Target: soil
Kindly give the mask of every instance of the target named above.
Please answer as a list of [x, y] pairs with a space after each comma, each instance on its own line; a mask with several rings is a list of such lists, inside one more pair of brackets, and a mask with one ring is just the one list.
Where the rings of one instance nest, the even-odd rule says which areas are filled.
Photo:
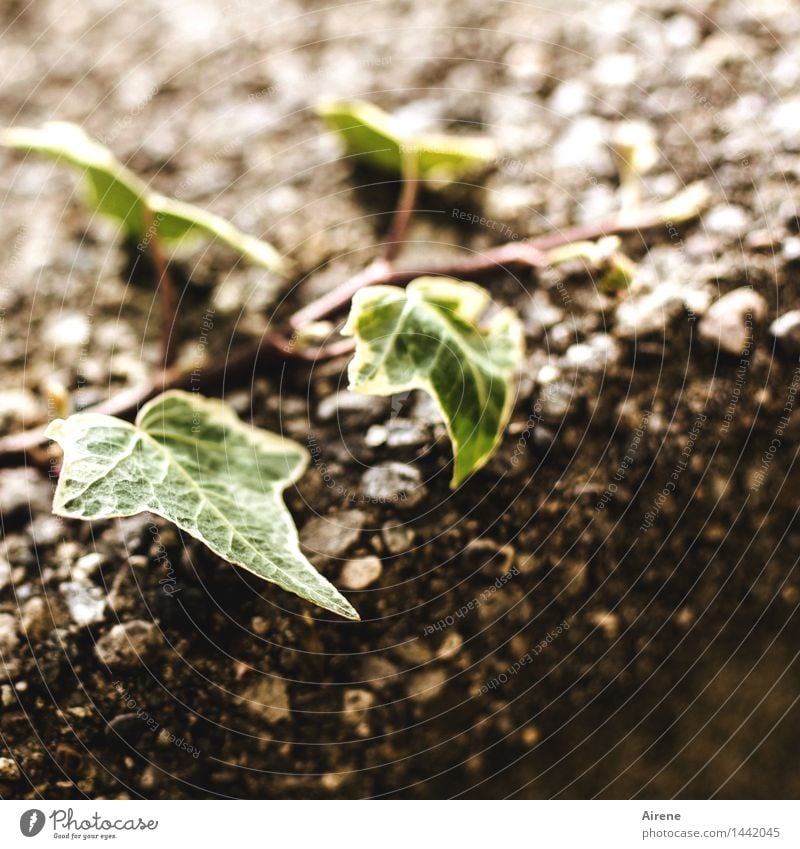
[[[528, 353], [512, 423], [496, 458], [455, 493], [448, 488], [450, 452], [443, 428], [422, 396], [358, 403], [344, 393], [346, 359], [309, 367], [268, 370], [224, 394], [244, 418], [309, 444], [315, 463], [286, 499], [316, 564], [339, 586], [345, 561], [377, 555], [381, 574], [363, 590], [346, 592], [364, 621], [342, 622], [215, 558], [167, 523], [147, 516], [93, 524], [58, 519], [49, 513], [54, 480], [31, 468], [0, 471], [3, 547], [0, 553], [1, 750], [0, 793], [4, 798], [349, 797], [798, 797], [793, 730], [800, 719], [797, 415], [793, 404], [799, 349], [768, 334], [768, 324], [797, 305], [800, 16], [790, 3], [559, 2], [554, 4], [377, 2], [317, 6], [301, 2], [174, 2], [63, 4], [45, 0], [2, 7], [2, 122], [29, 126], [53, 119], [78, 121], [161, 190], [231, 217], [239, 226], [273, 241], [296, 263], [291, 286], [243, 264], [217, 244], [182, 249], [173, 266], [183, 291], [178, 332], [187, 362], [201, 352], [218, 362], [308, 300], [364, 266], [385, 234], [398, 187], [393, 180], [353, 168], [313, 114], [319, 96], [363, 96], [444, 130], [491, 134], [503, 152], [480, 185], [423, 194], [402, 261], [417, 265], [604, 215], [618, 203], [618, 181], [607, 141], [624, 120], [646, 121], [655, 129], [659, 157], [646, 191], [665, 198], [693, 180], [705, 180], [713, 196], [703, 220], [625, 238], [623, 248], [639, 265], [635, 292], [600, 295], [594, 276], [578, 265], [536, 276], [500, 270], [485, 282], [498, 303], [514, 305], [525, 319]], [[0, 420], [4, 434], [45, 421], [57, 384], [82, 408], [144, 378], [159, 358], [158, 303], [146, 265], [82, 204], [74, 177], [51, 162], [0, 154], [3, 219]], [[701, 332], [711, 302], [742, 286], [765, 298], [766, 319], [754, 322], [747, 356], [731, 356]], [[405, 463], [420, 476], [414, 498], [378, 497], [363, 475], [389, 462]], [[649, 316], [626, 325], [622, 305], [672, 291]], [[458, 210], [480, 213], [489, 225], [467, 223]]]

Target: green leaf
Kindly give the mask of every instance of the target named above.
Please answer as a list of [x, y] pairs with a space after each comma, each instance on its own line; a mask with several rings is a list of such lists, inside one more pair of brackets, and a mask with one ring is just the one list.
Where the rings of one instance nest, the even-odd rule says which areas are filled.
[[400, 175], [404, 174], [407, 168], [406, 159], [414, 158], [417, 173], [424, 179], [451, 181], [475, 172], [496, 158], [496, 147], [491, 139], [483, 137], [472, 137], [427, 133], [414, 133], [403, 127], [399, 119], [367, 101], [326, 101], [318, 106], [318, 113], [332, 129], [338, 132], [342, 137], [347, 153], [381, 170]]
[[514, 395], [512, 383], [523, 357], [523, 329], [515, 312], [507, 308], [498, 312], [483, 326], [478, 323], [492, 301], [487, 291], [474, 284], [449, 278], [419, 277], [405, 288], [375, 285], [361, 290], [355, 296], [343, 334], [356, 336], [356, 351], [348, 370], [351, 391], [383, 396], [419, 388], [431, 394], [443, 415], [454, 449], [453, 489], [488, 461], [497, 447], [512, 410]]
[[170, 391], [150, 401], [140, 411], [135, 424], [101, 414], [81, 413], [51, 422], [46, 434], [60, 444], [65, 455], [54, 501], [54, 512], [60, 516], [90, 520], [129, 516], [148, 510], [168, 520], [207, 545], [215, 554], [311, 602], [350, 619], [360, 618], [350, 604], [308, 561], [300, 551], [296, 527], [282, 499], [282, 491], [301, 476], [309, 462], [306, 450], [295, 442], [242, 423], [227, 405], [188, 392]]
[[277, 272], [282, 271], [283, 261], [275, 248], [268, 243], [243, 233], [226, 220], [189, 204], [168, 198], [150, 190], [147, 184], [116, 159], [109, 149], [89, 137], [79, 126], [64, 122], [48, 122], [40, 129], [14, 128], [3, 131], [0, 142], [10, 148], [43, 154], [66, 162], [85, 174], [87, 189], [87, 202], [100, 213], [116, 220], [134, 240], [146, 239], [151, 226], [164, 242], [179, 242], [189, 237], [198, 236], [217, 238], [251, 261]]

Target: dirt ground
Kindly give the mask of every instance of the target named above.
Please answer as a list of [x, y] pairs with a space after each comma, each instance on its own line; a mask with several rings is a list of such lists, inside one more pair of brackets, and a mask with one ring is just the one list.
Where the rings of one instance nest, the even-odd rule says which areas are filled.
[[[403, 262], [418, 264], [603, 216], [618, 203], [618, 181], [607, 143], [622, 122], [639, 119], [654, 127], [660, 155], [646, 190], [664, 198], [694, 180], [706, 180], [713, 200], [701, 221], [627, 237], [623, 248], [639, 263], [636, 290], [623, 297], [599, 294], [591, 276], [577, 264], [536, 276], [500, 270], [485, 282], [498, 303], [515, 305], [525, 320], [528, 354], [512, 424], [495, 459], [456, 492], [448, 490], [450, 449], [442, 426], [424, 396], [367, 400], [346, 394], [345, 360], [260, 374], [224, 395], [244, 417], [309, 445], [315, 463], [286, 498], [313, 560], [341, 588], [349, 560], [377, 556], [368, 588], [346, 592], [364, 621], [342, 622], [215, 558], [166, 523], [147, 516], [92, 524], [57, 519], [49, 513], [54, 481], [35, 469], [0, 470], [0, 695], [0, 795], [6, 798], [351, 797], [800, 797], [793, 730], [800, 721], [798, 463], [798, 333], [769, 333], [769, 324], [799, 304], [800, 12], [791, 2], [376, 2], [333, 5], [285, 1], [10, 2], [0, 8], [1, 122], [29, 126], [57, 118], [79, 122], [162, 191], [211, 209], [277, 244], [295, 263], [290, 284], [245, 265], [217, 244], [182, 249], [174, 266], [183, 291], [179, 328], [185, 362], [202, 353], [218, 363], [304, 302], [366, 265], [386, 231], [398, 186], [390, 180], [352, 167], [312, 112], [320, 96], [361, 96], [441, 129], [489, 133], [502, 150], [482, 184], [422, 195]], [[61, 382], [81, 408], [144, 378], [158, 358], [158, 304], [144, 263], [82, 205], [74, 176], [50, 163], [1, 152], [0, 183], [5, 239], [1, 252], [0, 426], [6, 434], [47, 420], [47, 384]], [[400, 463], [419, 483], [405, 501], [393, 493], [386, 463]], [[743, 287], [754, 300], [749, 318], [715, 306], [721, 296]], [[746, 331], [745, 357], [721, 350], [707, 332], [721, 321], [725, 342]], [[489, 225], [465, 223], [460, 210], [483, 214]]]

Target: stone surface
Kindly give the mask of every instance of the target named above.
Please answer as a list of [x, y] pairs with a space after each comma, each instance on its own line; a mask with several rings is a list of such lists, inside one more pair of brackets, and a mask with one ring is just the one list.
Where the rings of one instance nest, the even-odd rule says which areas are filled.
[[32, 468], [15, 468], [0, 471], [0, 514], [6, 525], [30, 521], [31, 517], [42, 513], [49, 514], [52, 500], [52, 487], [38, 471]]
[[314, 555], [329, 558], [340, 557], [359, 541], [367, 517], [361, 510], [348, 510], [326, 516], [321, 516], [313, 519], [304, 526], [300, 532], [301, 545], [308, 555]]
[[383, 527], [381, 533], [383, 541], [388, 551], [393, 554], [397, 554], [406, 551], [412, 546], [415, 535], [413, 529], [407, 526], [387, 522]]
[[374, 583], [379, 579], [382, 573], [382, 565], [380, 559], [374, 555], [348, 560], [345, 564], [340, 574], [338, 585], [344, 589], [357, 590], [362, 590]]
[[140, 664], [147, 666], [156, 658], [162, 643], [160, 632], [155, 624], [141, 620], [132, 621], [116, 625], [95, 644], [95, 651], [100, 662], [112, 668], [134, 668]]
[[324, 422], [339, 419], [350, 419], [355, 418], [364, 421], [374, 421], [382, 415], [387, 405], [387, 400], [344, 390], [346, 391], [337, 392], [322, 399], [317, 406], [317, 417]]
[[73, 581], [60, 584], [59, 589], [64, 598], [72, 620], [79, 626], [85, 626], [100, 623], [105, 619], [106, 595], [102, 588], [82, 581]]
[[7, 781], [18, 781], [21, 777], [21, 772], [17, 763], [14, 759], [7, 757], [0, 757], [0, 780]]
[[364, 473], [361, 480], [361, 492], [366, 499], [375, 503], [395, 503], [401, 507], [414, 507], [425, 497], [425, 491], [420, 473], [416, 468], [407, 464], [392, 462], [378, 464]]
[[711, 346], [717, 346], [728, 354], [739, 356], [752, 346], [755, 327], [767, 317], [767, 303], [763, 297], [748, 287], [741, 287], [725, 295], [711, 305], [698, 324], [699, 337]]
[[0, 677], [11, 677], [17, 673], [19, 666], [18, 652], [20, 641], [18, 633], [18, 621], [16, 616], [6, 613], [0, 613]]
[[26, 636], [32, 641], [40, 640], [46, 637], [54, 625], [51, 607], [48, 599], [41, 596], [34, 596], [25, 602], [21, 611], [22, 625]]
[[792, 310], [776, 318], [770, 326], [769, 331], [778, 344], [778, 349], [787, 356], [796, 357], [800, 356], [800, 310]]
[[242, 693], [242, 697], [245, 701], [245, 709], [253, 717], [271, 723], [289, 719], [291, 714], [291, 706], [286, 680], [271, 674], [270, 676], [262, 676], [259, 680], [252, 684]]
[[569, 365], [582, 370], [591, 372], [602, 373], [614, 366], [620, 357], [620, 345], [614, 338], [606, 334], [595, 334], [583, 342], [570, 346], [565, 353], [564, 360]]
[[679, 288], [675, 285], [663, 284], [652, 291], [641, 295], [634, 295], [623, 300], [617, 308], [615, 334], [626, 339], [636, 339], [665, 334], [670, 326], [684, 311], [684, 298]]

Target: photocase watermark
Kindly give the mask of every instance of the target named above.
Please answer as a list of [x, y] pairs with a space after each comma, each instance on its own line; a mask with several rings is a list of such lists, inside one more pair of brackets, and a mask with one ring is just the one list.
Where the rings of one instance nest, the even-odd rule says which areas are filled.
[[754, 477], [751, 487], [751, 492], [757, 492], [765, 481], [775, 456], [782, 445], [782, 438], [789, 423], [795, 406], [798, 392], [800, 388], [800, 364], [794, 370], [781, 417], [776, 426], [772, 440], [762, 456], [761, 467]]
[[652, 528], [664, 505], [675, 491], [679, 479], [687, 467], [694, 449], [695, 445], [703, 426], [707, 420], [707, 414], [699, 414], [695, 420], [687, 436], [687, 440], [681, 452], [680, 457], [665, 485], [655, 498], [649, 511], [645, 513], [643, 521], [639, 529], [643, 532]]
[[461, 606], [454, 614], [445, 617], [425, 627], [423, 631], [424, 636], [443, 631], [452, 626], [458, 620], [464, 619], [467, 615], [476, 610], [514, 577], [520, 574], [518, 567], [513, 566], [509, 571], [500, 576], [485, 590], [480, 594]]
[[42, 832], [48, 819], [50, 820], [51, 830], [54, 838], [77, 840], [99, 839], [106, 840], [117, 838], [115, 832], [154, 831], [159, 827], [159, 821], [154, 819], [145, 820], [140, 817], [121, 817], [113, 820], [105, 818], [97, 812], [88, 817], [76, 818], [73, 808], [57, 808], [47, 815], [39, 809], [28, 809], [21, 815], [19, 823], [21, 833], [27, 837], [33, 837]]
[[613, 477], [595, 506], [596, 511], [603, 510], [612, 499], [618, 489], [618, 484], [623, 482], [636, 457], [648, 423], [652, 414], [652, 410], [645, 410], [639, 425], [634, 431], [622, 460]]
[[513, 663], [505, 670], [480, 687], [480, 694], [484, 695], [496, 689], [506, 683], [528, 665], [532, 664], [534, 659], [553, 644], [558, 637], [569, 629], [570, 625], [567, 619], [552, 630], [532, 648]]

